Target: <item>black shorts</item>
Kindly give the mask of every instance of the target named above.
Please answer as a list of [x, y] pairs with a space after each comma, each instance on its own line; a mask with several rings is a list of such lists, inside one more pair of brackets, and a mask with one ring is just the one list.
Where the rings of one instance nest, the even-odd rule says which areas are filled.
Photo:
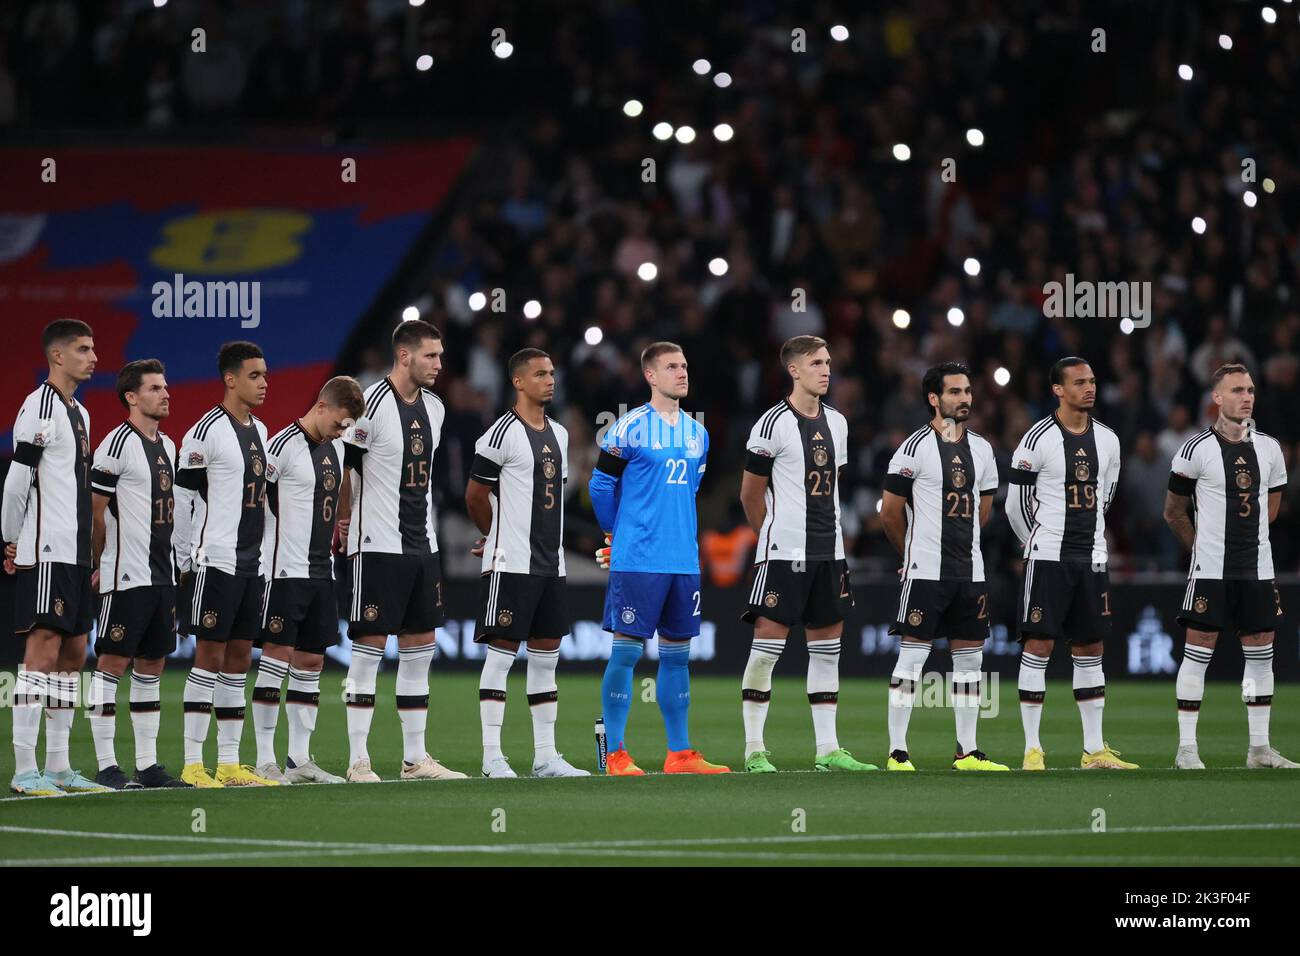
[[197, 639], [224, 642], [228, 640], [255, 640], [259, 635], [264, 594], [265, 580], [260, 576], [235, 575], [213, 568], [199, 568], [193, 578], [188, 608], [191, 631]]
[[560, 639], [569, 633], [570, 626], [567, 609], [565, 577], [533, 575], [518, 573], [490, 572], [480, 577], [479, 600], [480, 608], [474, 636], [475, 643], [485, 643], [495, 638], [521, 642], [531, 639]]
[[155, 659], [165, 657], [176, 650], [176, 626], [177, 592], [173, 585], [138, 587], [104, 594], [97, 622], [97, 637], [94, 650], [97, 656], [114, 655], [129, 658]]
[[1211, 579], [1191, 578], [1188, 583], [1181, 612], [1176, 619], [1181, 626], [1207, 632], [1234, 630], [1240, 635], [1275, 631], [1283, 616], [1279, 593], [1273, 580], [1231, 579]]
[[1017, 638], [1022, 642], [1028, 637], [1066, 639], [1071, 645], [1086, 645], [1109, 639], [1112, 630], [1108, 570], [1084, 562], [1031, 560], [1027, 563], [1021, 589], [1021, 603]]
[[895, 620], [888, 633], [926, 641], [942, 638], [951, 640], [986, 641], [991, 633], [987, 603], [987, 585], [983, 582], [910, 579], [903, 582]]
[[45, 561], [16, 571], [14, 628], [16, 633], [25, 634], [36, 628], [52, 630], [66, 637], [82, 636], [89, 632], [95, 616], [95, 596], [91, 583], [92, 569], [86, 566]]
[[802, 562], [770, 560], [755, 565], [749, 603], [741, 619], [752, 624], [760, 616], [787, 626], [803, 625], [812, 628], [827, 627], [844, 621], [854, 605], [851, 582], [846, 561], [841, 558]]
[[291, 646], [308, 653], [323, 654], [326, 648], [338, 644], [339, 632], [333, 579], [286, 578], [274, 580], [268, 584], [262, 619], [259, 643]]
[[444, 623], [440, 554], [436, 553], [416, 555], [362, 552], [352, 557], [352, 602], [349, 617], [349, 633], [350, 637], [431, 632]]

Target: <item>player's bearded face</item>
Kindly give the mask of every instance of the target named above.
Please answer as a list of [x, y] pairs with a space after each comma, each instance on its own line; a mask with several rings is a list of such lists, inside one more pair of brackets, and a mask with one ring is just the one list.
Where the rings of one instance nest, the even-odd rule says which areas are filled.
[[169, 415], [169, 395], [166, 383], [161, 376], [155, 375], [146, 376], [137, 395], [137, 402], [141, 413], [150, 418], [160, 421]]
[[971, 398], [967, 395], [955, 397], [941, 397], [939, 407], [941, 417], [960, 422], [968, 419], [971, 411]]

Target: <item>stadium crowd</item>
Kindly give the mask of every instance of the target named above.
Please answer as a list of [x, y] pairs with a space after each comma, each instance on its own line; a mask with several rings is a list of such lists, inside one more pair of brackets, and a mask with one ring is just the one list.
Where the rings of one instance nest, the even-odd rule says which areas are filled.
[[[510, 398], [504, 359], [525, 345], [548, 350], [560, 371], [555, 414], [572, 432], [567, 535], [572, 547], [593, 551], [598, 537], [586, 492], [598, 425], [646, 398], [637, 356], [654, 339], [681, 342], [692, 369], [690, 401], [713, 437], [709, 477], [701, 493], [701, 525], [725, 537], [705, 549], [715, 577], [749, 541], [736, 500], [746, 434], [787, 384], [776, 355], [785, 337], [810, 332], [829, 339], [835, 370], [830, 402], [849, 417], [851, 449], [841, 488], [846, 544], [867, 568], [884, 574], [897, 565], [876, 518], [885, 464], [902, 439], [927, 418], [919, 383], [926, 367], [956, 358], [974, 369], [974, 426], [1006, 459], [1027, 427], [1054, 407], [1045, 370], [1065, 353], [1089, 357], [1100, 383], [1097, 416], [1118, 431], [1125, 454], [1120, 495], [1110, 514], [1113, 570], [1185, 571], [1185, 556], [1161, 519], [1170, 458], [1179, 444], [1212, 420], [1208, 378], [1221, 362], [1246, 362], [1258, 387], [1257, 424], [1285, 446], [1291, 481], [1271, 540], [1280, 573], [1300, 571], [1300, 304], [1296, 299], [1300, 186], [1292, 108], [1300, 59], [1297, 24], [1265, 25], [1253, 9], [1190, 4], [958, 2], [776, 4], [481, 3], [459, 15], [398, 0], [338, 4], [248, 3], [39, 0], [0, 13], [0, 123], [40, 127], [45, 117], [182, 129], [188, 124], [319, 123], [345, 132], [375, 118], [429, 116], [476, 122], [481, 135], [508, 150], [507, 175], [450, 212], [408, 299], [447, 335], [447, 367], [438, 389], [449, 405], [439, 479], [447, 513], [460, 509], [473, 443]], [[1150, 283], [1150, 327], [1121, 331], [1120, 318], [1046, 318], [1044, 283], [1077, 281]], [[184, 11], [199, 10], [216, 56], [183, 59], [177, 26]], [[384, 369], [390, 324], [373, 330], [375, 346], [339, 361], [366, 384]], [[1017, 548], [1007, 523], [995, 517], [985, 532], [992, 568], [1013, 569]], [[505, 312], [469, 308], [470, 293], [505, 289]], [[515, 45], [509, 61], [483, 54], [495, 26]], [[59, 74], [72, 71], [99, 99], [71, 98]], [[654, 138], [657, 122], [693, 128], [696, 137]], [[427, 73], [411, 66], [423, 51], [434, 57]], [[792, 50], [794, 29], [807, 30], [803, 51]], [[846, 42], [831, 40], [833, 23], [849, 28]], [[522, 316], [525, 300], [541, 304], [536, 319]], [[711, 131], [721, 122], [735, 134], [720, 142]], [[637, 275], [646, 261], [658, 268], [651, 282]], [[629, 117], [622, 106], [635, 97], [644, 111]], [[1193, 64], [1194, 79], [1179, 79], [1178, 64]]]

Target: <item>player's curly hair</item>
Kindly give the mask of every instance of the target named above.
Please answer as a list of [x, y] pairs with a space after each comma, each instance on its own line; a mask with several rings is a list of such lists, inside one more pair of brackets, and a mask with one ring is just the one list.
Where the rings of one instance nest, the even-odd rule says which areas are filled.
[[969, 380], [971, 376], [970, 368], [962, 362], [945, 362], [928, 369], [924, 375], [922, 383], [922, 390], [923, 400], [928, 410], [931, 406], [928, 400], [931, 394], [941, 397], [944, 386], [944, 377], [950, 375], [965, 375]]

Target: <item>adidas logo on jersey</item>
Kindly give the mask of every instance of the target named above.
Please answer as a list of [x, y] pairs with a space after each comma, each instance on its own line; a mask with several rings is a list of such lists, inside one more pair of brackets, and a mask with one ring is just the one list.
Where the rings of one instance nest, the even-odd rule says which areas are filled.
[[331, 465], [332, 463], [331, 459], [327, 455], [321, 462], [322, 465]]
[[166, 460], [162, 456], [158, 456], [156, 463], [161, 466], [166, 464]]
[[542, 453], [552, 453], [552, 451], [549, 447], [549, 445], [544, 444], [542, 451]]
[[255, 442], [251, 441], [250, 442], [249, 450], [253, 451], [257, 451], [257, 446]]
[[1087, 453], [1083, 448], [1077, 448], [1075, 455], [1077, 457], [1086, 457]]
[[411, 425], [410, 424], [411, 429], [420, 429], [421, 426], [418, 420], [412, 420]]
[[129, 581], [131, 580], [129, 576], [129, 574], [123, 574], [122, 580], [125, 582], [125, 581]]
[[287, 577], [287, 571], [282, 569], [280, 573], [280, 577]]
[[652, 446], [653, 450], [662, 450], [662, 447], [659, 442], [655, 441]]
[[822, 434], [818, 430], [812, 437], [812, 441], [824, 440]]
[[952, 458], [952, 463], [956, 464], [960, 464], [962, 463], [961, 459], [959, 455], [954, 455], [953, 460]]
[[1243, 457], [1239, 456], [1236, 460], [1234, 464], [1239, 465], [1243, 465], [1247, 464], [1246, 460]]

